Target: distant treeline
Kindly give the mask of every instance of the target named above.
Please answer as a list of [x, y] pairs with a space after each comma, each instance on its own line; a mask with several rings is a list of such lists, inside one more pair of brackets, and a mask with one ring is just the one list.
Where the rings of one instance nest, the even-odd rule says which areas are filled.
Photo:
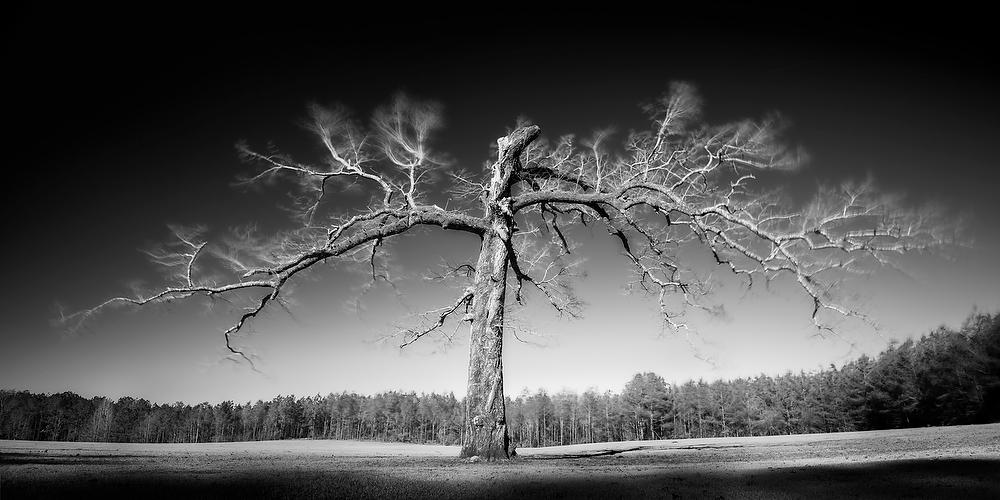
[[[1000, 315], [974, 314], [958, 331], [942, 328], [917, 340], [893, 345], [873, 359], [865, 355], [838, 369], [834, 366], [817, 372], [766, 376], [714, 382], [693, 381], [671, 386], [655, 373], [636, 374], [621, 392], [525, 392], [507, 402], [510, 435], [517, 446], [539, 446], [603, 441], [828, 432], [992, 422], [1000, 421]], [[282, 396], [254, 403], [155, 404], [126, 396], [116, 401], [101, 397], [87, 399], [68, 392], [49, 395], [0, 390], [0, 439], [139, 442], [197, 442], [324, 438], [455, 444], [461, 442], [463, 402], [452, 395], [387, 392], [371, 396], [346, 393], [307, 397]]]

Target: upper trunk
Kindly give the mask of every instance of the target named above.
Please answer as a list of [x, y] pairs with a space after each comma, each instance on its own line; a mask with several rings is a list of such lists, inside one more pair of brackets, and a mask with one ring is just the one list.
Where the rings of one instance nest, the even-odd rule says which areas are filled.
[[505, 399], [503, 390], [502, 351], [504, 310], [506, 295], [506, 277], [509, 265], [510, 238], [514, 230], [514, 223], [510, 205], [510, 193], [515, 171], [520, 168], [519, 157], [525, 146], [537, 137], [539, 128], [533, 126], [521, 128], [498, 140], [498, 161], [492, 165], [492, 175], [488, 191], [484, 192], [485, 218], [489, 229], [483, 236], [481, 252], [477, 261], [471, 315], [470, 356], [466, 402], [465, 427], [461, 457], [478, 456], [490, 459], [511, 457], [505, 414]]

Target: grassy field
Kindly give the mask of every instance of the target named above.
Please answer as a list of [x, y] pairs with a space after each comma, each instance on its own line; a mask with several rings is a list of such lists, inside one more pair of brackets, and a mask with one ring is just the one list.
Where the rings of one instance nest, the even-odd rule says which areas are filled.
[[1000, 424], [869, 432], [760, 437], [621, 442], [518, 450], [518, 460], [492, 463], [457, 460], [458, 447], [343, 441], [309, 440], [208, 444], [139, 444], [0, 441], [0, 498], [241, 498], [256, 497], [279, 498], [499, 498], [503, 497], [602, 498], [640, 497], [658, 498], [1000, 498]]

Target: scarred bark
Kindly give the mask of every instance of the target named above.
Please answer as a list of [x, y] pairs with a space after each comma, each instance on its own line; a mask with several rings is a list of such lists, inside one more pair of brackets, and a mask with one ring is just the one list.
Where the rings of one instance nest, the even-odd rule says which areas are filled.
[[483, 236], [481, 252], [477, 262], [471, 316], [470, 357], [466, 403], [465, 428], [461, 457], [478, 456], [489, 459], [510, 458], [509, 438], [505, 416], [505, 401], [503, 389], [502, 354], [504, 310], [506, 295], [506, 276], [509, 266], [509, 247], [514, 224], [511, 208], [511, 186], [515, 171], [520, 168], [519, 157], [523, 149], [539, 135], [538, 126], [521, 128], [498, 140], [498, 160], [492, 167], [492, 175], [488, 191], [484, 193], [485, 217], [488, 229]]

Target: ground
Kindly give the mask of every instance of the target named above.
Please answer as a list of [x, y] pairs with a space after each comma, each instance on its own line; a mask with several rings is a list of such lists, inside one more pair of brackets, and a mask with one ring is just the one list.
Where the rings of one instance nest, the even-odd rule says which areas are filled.
[[535, 497], [556, 498], [845, 498], [1000, 498], [1000, 424], [867, 432], [760, 437], [620, 442], [518, 450], [518, 460], [474, 463], [457, 458], [459, 447], [321, 440], [194, 444], [139, 444], [0, 441], [0, 498], [173, 498], [177, 497], [270, 498], [467, 498]]

